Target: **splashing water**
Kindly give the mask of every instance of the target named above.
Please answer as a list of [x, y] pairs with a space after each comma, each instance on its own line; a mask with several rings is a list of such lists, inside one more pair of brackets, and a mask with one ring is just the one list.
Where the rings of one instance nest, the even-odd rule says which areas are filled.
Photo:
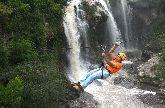
[[135, 88], [131, 89], [128, 89], [124, 87], [116, 85], [114, 85], [112, 80], [114, 77], [113, 75], [112, 77], [106, 80], [98, 80], [100, 81], [98, 82], [102, 84], [93, 83], [86, 88], [85, 91], [92, 94], [94, 99], [99, 102], [99, 108], [150, 108], [149, 106], [145, 105], [139, 100], [137, 99], [136, 95], [150, 94], [155, 95], [156, 93], [154, 92], [146, 91]]

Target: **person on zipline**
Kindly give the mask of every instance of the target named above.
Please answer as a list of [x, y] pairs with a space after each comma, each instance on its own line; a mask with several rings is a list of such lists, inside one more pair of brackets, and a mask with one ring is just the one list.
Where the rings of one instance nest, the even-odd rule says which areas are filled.
[[118, 72], [122, 67], [122, 61], [126, 59], [127, 58], [126, 54], [121, 52], [122, 53], [118, 53], [118, 55], [115, 55], [114, 53], [115, 49], [119, 46], [118, 44], [114, 44], [114, 46], [110, 49], [109, 53], [111, 58], [111, 61], [104, 52], [101, 54], [103, 59], [103, 63], [104, 63], [102, 67], [92, 70], [89, 72], [77, 83], [71, 84], [73, 85], [73, 89], [74, 88], [80, 92], [83, 92], [85, 88], [95, 80], [98, 79], [105, 79], [112, 74]]

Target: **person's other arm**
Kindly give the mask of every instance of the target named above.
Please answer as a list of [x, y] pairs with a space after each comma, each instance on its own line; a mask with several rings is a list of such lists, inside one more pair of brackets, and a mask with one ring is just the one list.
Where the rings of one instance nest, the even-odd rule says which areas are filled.
[[[109, 59], [108, 58], [105, 53], [102, 53], [102, 56], [104, 60], [107, 64], [111, 66], [116, 67], [116, 63], [113, 62]], [[114, 53], [115, 49], [118, 49], [116, 48], [120, 45], [117, 44], [113, 44], [115, 45], [109, 50], [109, 53], [112, 59], [114, 59], [116, 57]]]
[[112, 48], [109, 50], [109, 52], [110, 56], [113, 52], [114, 54], [115, 48], [116, 50], [119, 45], [118, 44], [114, 44]]
[[111, 66], [116, 67], [116, 64], [114, 62], [110, 61], [110, 60], [105, 53], [102, 53], [102, 58], [103, 56], [104, 63], [106, 63]]

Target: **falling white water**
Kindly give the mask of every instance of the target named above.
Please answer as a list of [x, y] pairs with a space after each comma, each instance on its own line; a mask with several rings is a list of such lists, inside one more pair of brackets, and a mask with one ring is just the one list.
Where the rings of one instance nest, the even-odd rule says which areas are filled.
[[[126, 12], [127, 4], [126, 0], [121, 0], [122, 10], [124, 22], [125, 35], [127, 39], [128, 40], [128, 30], [127, 19]], [[128, 41], [128, 42], [129, 42], [130, 41]]]
[[74, 0], [69, 3], [69, 4], [70, 5], [65, 8], [65, 15], [63, 24], [64, 24], [65, 31], [70, 49], [68, 56], [70, 63], [70, 69], [68, 73], [68, 75], [70, 79], [70, 80], [75, 82], [79, 80], [82, 75], [80, 74], [84, 72], [83, 68], [83, 64], [81, 63], [80, 56], [80, 42], [79, 44], [80, 32], [78, 30], [78, 24], [80, 23], [77, 23], [78, 18], [76, 17], [78, 16], [77, 13], [76, 7], [78, 7], [78, 5], [82, 2], [79, 0]]
[[109, 31], [111, 37], [110, 38], [112, 39], [112, 43], [114, 43], [118, 41], [121, 41], [121, 36], [120, 38], [121, 35], [117, 27], [117, 25], [114, 18], [110, 9], [111, 8], [108, 2], [109, 1], [102, 0], [98, 0], [99, 4], [100, 2], [101, 4], [107, 12], [108, 13], [107, 26], [108, 30], [109, 28], [108, 32]]
[[127, 4], [127, 0], [121, 0], [121, 4], [122, 12], [124, 23], [124, 32], [126, 43], [126, 47], [130, 49], [131, 48], [132, 48], [131, 44], [130, 43], [130, 39], [129, 38], [130, 32], [129, 27], [130, 29], [130, 25], [129, 22], [130, 24], [130, 19], [131, 19], [129, 15], [129, 14], [131, 10], [129, 6]]
[[[82, 38], [84, 38], [80, 41], [82, 41], [81, 48], [83, 49], [81, 53], [82, 54], [83, 53], [84, 54], [82, 58], [84, 59], [81, 59], [81, 64], [87, 64], [88, 61], [86, 60], [88, 57], [89, 51], [88, 47], [89, 49], [89, 45], [87, 33], [88, 27], [89, 27], [85, 17], [85, 13], [82, 7], [84, 6], [80, 5], [78, 5], [80, 6], [76, 8], [77, 12], [77, 24], [79, 32], [80, 33]], [[82, 66], [85, 68], [85, 65]]]

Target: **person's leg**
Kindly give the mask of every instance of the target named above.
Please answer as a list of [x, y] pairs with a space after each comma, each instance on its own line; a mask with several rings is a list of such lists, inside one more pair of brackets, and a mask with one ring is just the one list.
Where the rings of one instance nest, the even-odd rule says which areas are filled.
[[[95, 72], [86, 78], [87, 79], [80, 83], [80, 85], [84, 88], [85, 88], [90, 84], [96, 79], [101, 79], [102, 74], [102, 70], [100, 68], [99, 70]], [[109, 76], [109, 72], [105, 69], [103, 67], [103, 79], [107, 78]]]
[[97, 71], [101, 70], [99, 69], [101, 68], [97, 68], [95, 69], [94, 69], [86, 73], [84, 77], [83, 75], [83, 77], [80, 81], [81, 84], [83, 81], [84, 81], [91, 75]]
[[84, 90], [82, 86], [80, 84], [86, 80], [86, 79], [97, 71], [101, 69], [99, 68], [95, 69], [94, 69], [86, 73], [84, 77], [80, 80], [80, 82], [72, 84], [73, 85], [73, 89], [74, 88], [80, 92], [83, 92]]

